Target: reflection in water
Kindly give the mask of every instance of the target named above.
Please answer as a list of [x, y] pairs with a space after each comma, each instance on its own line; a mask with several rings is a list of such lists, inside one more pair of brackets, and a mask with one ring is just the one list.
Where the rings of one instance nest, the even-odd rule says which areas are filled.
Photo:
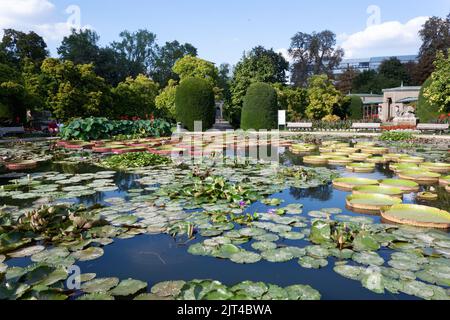
[[320, 201], [328, 201], [332, 198], [333, 192], [333, 187], [330, 185], [324, 185], [326, 186], [321, 186], [316, 188], [306, 189], [294, 188], [290, 188], [289, 194], [293, 196], [292, 197], [297, 200], [308, 198], [316, 199]]

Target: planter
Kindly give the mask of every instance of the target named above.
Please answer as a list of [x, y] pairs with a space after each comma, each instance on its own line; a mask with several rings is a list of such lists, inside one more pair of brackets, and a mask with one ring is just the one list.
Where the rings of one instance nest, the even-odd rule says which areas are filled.
[[407, 204], [401, 204], [399, 205], [395, 205], [387, 209], [383, 209], [381, 212], [382, 217], [386, 220], [394, 223], [414, 226], [417, 227], [431, 228], [448, 229], [450, 228], [450, 214], [446, 211], [431, 207]]

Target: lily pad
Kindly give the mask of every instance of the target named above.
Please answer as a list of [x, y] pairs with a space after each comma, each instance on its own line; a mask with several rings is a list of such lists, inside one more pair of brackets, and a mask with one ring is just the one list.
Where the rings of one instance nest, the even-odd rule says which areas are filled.
[[120, 282], [115, 288], [110, 291], [109, 292], [110, 295], [115, 296], [122, 296], [124, 297], [136, 294], [138, 292], [146, 288], [147, 288], [147, 283], [142, 281], [132, 279], [128, 279]]
[[175, 297], [179, 295], [181, 291], [181, 290], [186, 283], [185, 281], [167, 281], [165, 282], [161, 282], [155, 285], [151, 288], [151, 293], [156, 295], [160, 297]]
[[398, 198], [380, 194], [352, 194], [346, 198], [346, 202], [348, 207], [355, 210], [363, 210], [374, 211], [378, 212], [383, 208], [402, 203], [402, 200]]
[[252, 244], [252, 248], [259, 251], [265, 251], [272, 250], [277, 248], [277, 244], [272, 242], [268, 242], [266, 241], [264, 242], [256, 242]]
[[339, 189], [341, 189], [347, 191], [352, 191], [353, 188], [358, 186], [377, 185], [380, 183], [376, 180], [364, 178], [339, 178], [334, 180], [333, 181], [333, 186]]
[[352, 259], [356, 262], [363, 265], [371, 265], [380, 266], [384, 264], [384, 259], [375, 252], [358, 252], [353, 255]]
[[119, 279], [114, 277], [109, 277], [111, 278], [102, 278], [96, 279], [86, 282], [81, 285], [81, 290], [87, 293], [105, 293], [115, 287], [119, 284]]
[[431, 207], [416, 205], [404, 204], [402, 205], [397, 205], [393, 206], [389, 209], [383, 210], [381, 214], [384, 219], [396, 223], [422, 227], [448, 229], [450, 228], [450, 214], [446, 211]]
[[86, 294], [78, 298], [77, 300], [84, 301], [110, 301], [115, 300], [114, 297], [106, 293], [92, 293], [90, 294]]
[[8, 256], [12, 258], [21, 258], [31, 256], [40, 252], [44, 250], [45, 248], [46, 247], [39, 245], [35, 245], [37, 246], [33, 246], [20, 249], [13, 252], [8, 253]]
[[230, 260], [234, 262], [234, 263], [243, 264], [253, 264], [258, 262], [261, 260], [261, 256], [259, 254], [248, 251], [241, 251], [241, 252], [233, 254], [230, 256]]
[[319, 258], [315, 258], [308, 256], [303, 256], [305, 257], [301, 257], [298, 262], [300, 266], [301, 266], [306, 269], [319, 269], [327, 266], [328, 265], [328, 261], [325, 259]]
[[295, 257], [294, 256], [291, 251], [287, 250], [283, 248], [278, 248], [280, 249], [275, 249], [262, 252], [261, 257], [270, 262], [275, 263], [286, 262], [291, 260]]
[[105, 251], [101, 248], [95, 247], [90, 247], [84, 250], [72, 253], [72, 256], [76, 259], [80, 261], [89, 261], [97, 259], [102, 256], [103, 256], [104, 252]]
[[356, 187], [353, 189], [353, 193], [356, 194], [381, 194], [396, 197], [402, 197], [403, 193], [404, 193], [402, 189], [394, 187], [378, 186], [359, 186], [361, 187]]
[[413, 181], [408, 180], [394, 179], [387, 179], [382, 181], [381, 180], [380, 186], [385, 187], [393, 187], [398, 188], [405, 192], [418, 192], [420, 187], [419, 184]]

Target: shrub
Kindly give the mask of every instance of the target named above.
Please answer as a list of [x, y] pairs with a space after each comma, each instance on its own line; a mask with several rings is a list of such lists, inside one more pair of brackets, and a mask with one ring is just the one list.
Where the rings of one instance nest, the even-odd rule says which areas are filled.
[[414, 137], [412, 132], [391, 131], [390, 131], [387, 131], [383, 132], [380, 138], [380, 140], [385, 141], [409, 141], [413, 139]]
[[351, 101], [350, 100], [349, 114], [350, 112], [349, 118], [353, 120], [361, 120], [363, 117], [363, 103], [362, 99], [358, 96], [353, 95], [353, 96], [350, 97]]
[[266, 129], [274, 129], [277, 125], [277, 94], [274, 88], [268, 84], [264, 83], [253, 83], [248, 89], [244, 101], [241, 118], [241, 128], [245, 130], [253, 129], [257, 130]]
[[326, 116], [321, 120], [325, 122], [331, 122], [329, 123], [341, 121], [341, 118], [339, 116], [333, 115], [328, 115]]
[[177, 121], [182, 123], [190, 131], [194, 131], [194, 121], [202, 121], [203, 129], [204, 130], [210, 129], [215, 122], [215, 105], [214, 92], [210, 84], [205, 80], [197, 78], [188, 78], [179, 85], [176, 91], [175, 103], [176, 111], [176, 117]]
[[171, 126], [168, 122], [158, 119], [153, 121], [143, 120], [134, 121], [124, 120], [109, 120], [106, 118], [93, 118], [79, 119], [75, 119], [67, 125], [62, 128], [60, 135], [63, 140], [80, 140], [87, 141], [105, 139], [109, 139], [119, 135], [128, 136], [135, 138], [140, 137], [153, 137], [170, 136], [171, 132]]
[[438, 106], [432, 105], [424, 95], [424, 91], [430, 86], [432, 82], [432, 78], [431, 77], [427, 79], [423, 85], [419, 95], [419, 99], [416, 112], [418, 117], [422, 123], [430, 122], [433, 121], [437, 120], [440, 114]]

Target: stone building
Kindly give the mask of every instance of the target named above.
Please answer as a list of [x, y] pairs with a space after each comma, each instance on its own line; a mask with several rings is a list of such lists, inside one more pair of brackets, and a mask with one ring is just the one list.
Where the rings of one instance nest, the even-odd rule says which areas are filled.
[[379, 106], [379, 117], [381, 121], [386, 122], [392, 122], [396, 119], [405, 118], [415, 118], [413, 113], [415, 112], [415, 104], [417, 103], [421, 88], [420, 86], [401, 86], [401, 87], [386, 89], [383, 90], [383, 102]]

